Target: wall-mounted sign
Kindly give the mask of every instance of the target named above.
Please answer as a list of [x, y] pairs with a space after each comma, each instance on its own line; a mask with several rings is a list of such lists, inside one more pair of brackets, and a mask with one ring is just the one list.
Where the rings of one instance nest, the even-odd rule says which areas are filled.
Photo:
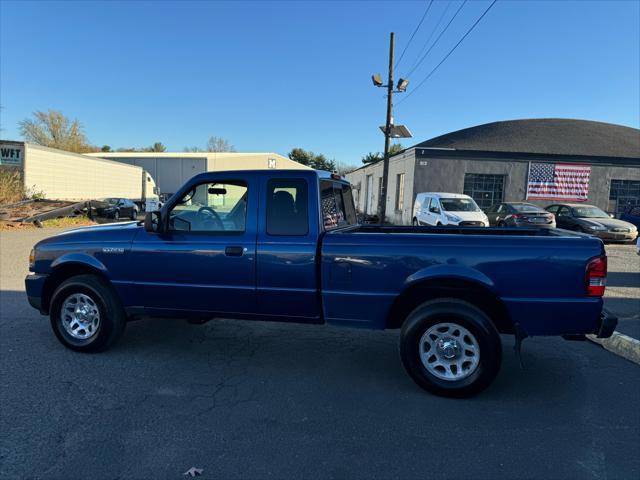
[[277, 167], [277, 162], [275, 158], [268, 158], [268, 168], [271, 169], [276, 169]]
[[21, 167], [23, 163], [24, 149], [25, 147], [13, 144], [0, 144], [0, 165], [7, 166]]

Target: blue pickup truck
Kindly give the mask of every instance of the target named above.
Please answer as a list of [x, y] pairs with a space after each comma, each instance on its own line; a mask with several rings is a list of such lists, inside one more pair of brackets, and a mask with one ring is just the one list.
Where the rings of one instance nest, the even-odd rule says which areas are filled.
[[109, 348], [122, 334], [127, 320], [142, 316], [172, 316], [204, 321], [215, 317], [335, 325], [372, 329], [400, 329], [400, 360], [413, 380], [427, 391], [446, 396], [469, 396], [487, 387], [498, 373], [502, 355], [501, 334], [515, 334], [517, 346], [522, 338], [535, 335], [576, 337], [592, 334], [608, 338], [618, 321], [603, 309], [607, 262], [602, 241], [584, 234], [550, 229], [493, 229], [466, 227], [407, 227], [358, 225], [351, 186], [337, 175], [305, 170], [203, 172], [190, 180], [157, 212], [149, 213], [144, 221], [79, 228], [40, 241], [32, 251], [26, 289], [30, 305], [49, 316], [55, 336], [67, 347], [80, 352], [96, 352]]

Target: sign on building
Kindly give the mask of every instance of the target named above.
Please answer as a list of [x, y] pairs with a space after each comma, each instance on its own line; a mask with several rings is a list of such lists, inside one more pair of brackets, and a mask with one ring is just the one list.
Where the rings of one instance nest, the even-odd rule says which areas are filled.
[[23, 163], [24, 147], [16, 145], [9, 144], [0, 144], [0, 165], [7, 166], [21, 167]]
[[527, 199], [556, 199], [568, 201], [586, 201], [588, 197], [589, 183], [591, 168], [592, 167], [588, 165], [538, 163], [531, 162], [529, 168], [528, 182], [527, 189]]

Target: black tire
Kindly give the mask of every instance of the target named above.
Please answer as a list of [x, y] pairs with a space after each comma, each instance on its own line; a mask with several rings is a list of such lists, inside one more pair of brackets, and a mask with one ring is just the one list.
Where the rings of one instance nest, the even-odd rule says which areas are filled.
[[119, 221], [120, 217], [119, 210], [116, 210], [114, 213], [114, 219], [116, 222]]
[[419, 226], [418, 220], [415, 218], [413, 218], [412, 223], [413, 226]]
[[137, 211], [134, 207], [134, 209], [132, 209], [131, 218], [131, 220], [137, 220]]
[[[403, 366], [411, 377], [420, 387], [434, 394], [447, 397], [468, 397], [480, 392], [489, 386], [498, 374], [502, 359], [502, 348], [499, 334], [494, 325], [484, 312], [470, 303], [454, 298], [443, 298], [425, 302], [409, 314], [402, 327], [400, 342], [400, 353]], [[477, 365], [465, 376], [459, 380], [440, 378], [426, 368], [421, 358], [422, 338], [430, 327], [443, 323], [454, 324], [471, 333], [479, 350]], [[452, 335], [456, 334], [454, 329]]]
[[507, 226], [505, 222], [504, 221], [500, 221], [502, 222], [499, 222], [498, 227], [505, 228]]
[[438, 221], [436, 225], [437, 227], [441, 227], [442, 225], [442, 223]]
[[[68, 348], [75, 351], [91, 353], [103, 351], [107, 349], [115, 343], [123, 333], [126, 322], [126, 315], [112, 286], [98, 276], [87, 274], [71, 277], [60, 284], [53, 294], [50, 306], [50, 317], [51, 325], [56, 336], [61, 343]], [[63, 327], [61, 309], [65, 300], [73, 294], [83, 294], [89, 297], [95, 304], [99, 312], [100, 318], [95, 334], [86, 339], [75, 338]]]

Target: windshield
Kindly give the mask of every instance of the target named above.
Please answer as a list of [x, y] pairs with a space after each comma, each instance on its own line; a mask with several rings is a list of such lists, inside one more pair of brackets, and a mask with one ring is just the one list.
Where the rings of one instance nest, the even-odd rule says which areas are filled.
[[101, 200], [111, 205], [114, 205], [118, 203], [119, 199], [117, 198], [104, 198]]
[[512, 204], [512, 206], [516, 211], [525, 213], [528, 212], [538, 212], [542, 210], [542, 209], [534, 205], [530, 204]]
[[610, 216], [602, 210], [596, 207], [588, 206], [583, 207], [577, 207], [573, 209], [574, 216], [580, 218], [607, 218]]
[[443, 210], [451, 212], [475, 212], [480, 210], [474, 200], [469, 198], [441, 198], [440, 201]]

